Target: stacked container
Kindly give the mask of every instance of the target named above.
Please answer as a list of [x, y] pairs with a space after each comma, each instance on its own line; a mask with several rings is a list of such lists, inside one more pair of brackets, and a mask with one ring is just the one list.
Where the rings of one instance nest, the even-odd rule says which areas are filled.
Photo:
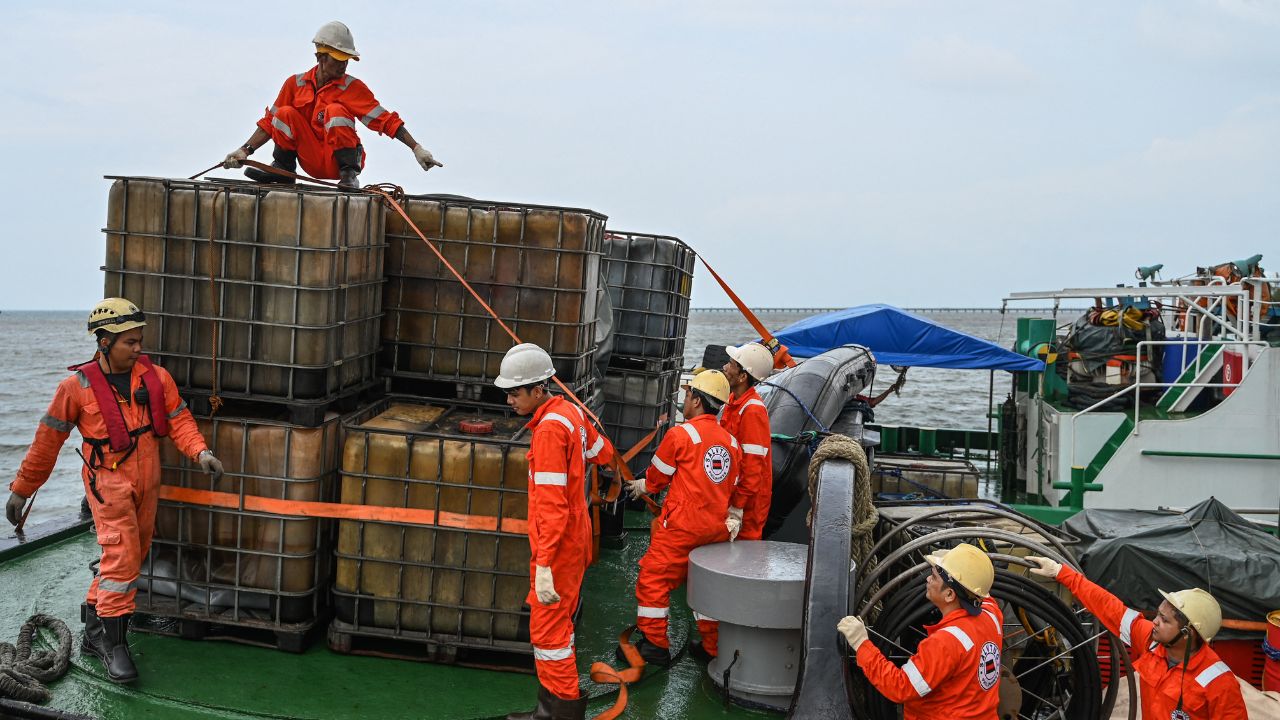
[[[536, 343], [551, 353], [559, 378], [584, 399], [592, 385], [597, 299], [605, 217], [589, 210], [542, 206], [500, 204], [436, 196], [406, 198], [403, 204], [408, 215], [482, 299], [524, 342]], [[502, 400], [492, 387], [502, 358], [514, 341], [476, 298], [466, 290], [441, 260], [397, 213], [387, 217], [386, 237], [388, 244], [380, 368], [391, 378], [392, 388], [438, 397]]]
[[[191, 637], [218, 636], [299, 651], [327, 612], [332, 559], [330, 522], [310, 518], [244, 510], [246, 497], [324, 502], [334, 499], [341, 425], [337, 410], [352, 409], [362, 395], [375, 394], [382, 384], [375, 371], [382, 297], [384, 209], [370, 196], [303, 187], [115, 177], [109, 197], [105, 295], [129, 298], [147, 314], [145, 345], [153, 360], [170, 372], [196, 415], [209, 447], [223, 461], [227, 474], [216, 484], [166, 444], [161, 481], [167, 487], [218, 492], [231, 507], [211, 506], [206, 498], [161, 501], [152, 552], [143, 565], [137, 604], [141, 628]], [[227, 402], [220, 412], [211, 414], [213, 394]]]
[[676, 237], [610, 230], [605, 237], [605, 275], [613, 310], [613, 352], [604, 378], [604, 425], [621, 453], [628, 450], [656, 428], [659, 432], [630, 463], [633, 473], [643, 474], [665, 430], [672, 426], [678, 408], [676, 404], [686, 334], [695, 257], [693, 251]]

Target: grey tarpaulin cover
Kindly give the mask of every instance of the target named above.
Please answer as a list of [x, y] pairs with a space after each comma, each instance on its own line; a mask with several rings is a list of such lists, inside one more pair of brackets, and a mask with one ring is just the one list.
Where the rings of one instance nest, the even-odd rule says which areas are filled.
[[[1193, 587], [1205, 588], [1219, 601], [1225, 618], [1261, 621], [1269, 611], [1280, 609], [1280, 540], [1259, 529], [1215, 499], [1211, 498], [1182, 513], [1154, 511], [1090, 509], [1080, 512], [1065, 522], [1063, 528], [1083, 540], [1075, 549], [1086, 575], [1130, 606], [1143, 611], [1154, 610], [1163, 601], [1157, 590], [1173, 591]], [[1219, 637], [1256, 637], [1256, 634], [1233, 632], [1225, 628]]]

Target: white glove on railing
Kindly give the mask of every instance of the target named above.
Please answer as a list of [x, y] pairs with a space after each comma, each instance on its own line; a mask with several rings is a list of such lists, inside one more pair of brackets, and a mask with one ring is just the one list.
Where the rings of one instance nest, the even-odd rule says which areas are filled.
[[854, 616], [845, 616], [838, 624], [837, 629], [843, 635], [850, 646], [856, 652], [860, 645], [864, 642], [868, 640], [868, 633], [865, 624], [861, 618]]
[[242, 162], [248, 158], [248, 152], [242, 147], [240, 147], [227, 155], [223, 163], [224, 169], [235, 169], [242, 167]]
[[433, 167], [443, 167], [443, 164], [435, 160], [431, 152], [425, 148], [420, 143], [413, 148], [414, 155], [417, 161], [424, 171], [428, 171]]
[[534, 587], [536, 596], [541, 603], [545, 605], [551, 605], [560, 601], [560, 597], [554, 587], [552, 572], [550, 568], [545, 566], [536, 565], [535, 570]]
[[639, 476], [630, 481], [627, 481], [628, 492], [633, 499], [638, 499], [647, 493], [644, 476]]
[[1038, 566], [1030, 568], [1030, 574], [1055, 580], [1062, 567], [1061, 563], [1045, 557], [1037, 556], [1030, 556], [1026, 558]]
[[726, 527], [729, 533], [729, 540], [733, 543], [741, 528], [744, 509], [730, 506], [728, 512], [725, 522]]

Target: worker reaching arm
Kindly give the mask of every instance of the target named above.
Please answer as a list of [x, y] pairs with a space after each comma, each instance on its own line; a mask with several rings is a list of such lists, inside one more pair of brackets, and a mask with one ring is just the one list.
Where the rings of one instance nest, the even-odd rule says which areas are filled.
[[[365, 154], [356, 131], [357, 121], [374, 132], [398, 139], [413, 151], [415, 159], [424, 171], [444, 166], [410, 134], [398, 114], [382, 106], [364, 82], [347, 74], [348, 61], [360, 59], [351, 32], [344, 23], [333, 21], [322, 26], [314, 37], [316, 67], [285, 79], [274, 103], [257, 123], [257, 128], [244, 144], [227, 155], [222, 166], [229, 169], [239, 168], [246, 159], [269, 140], [274, 142], [272, 167], [295, 174], [300, 162], [305, 172], [315, 178], [338, 179], [341, 189], [359, 190], [357, 178], [365, 163]], [[244, 173], [252, 180], [263, 183], [294, 183], [290, 177], [248, 168]]]

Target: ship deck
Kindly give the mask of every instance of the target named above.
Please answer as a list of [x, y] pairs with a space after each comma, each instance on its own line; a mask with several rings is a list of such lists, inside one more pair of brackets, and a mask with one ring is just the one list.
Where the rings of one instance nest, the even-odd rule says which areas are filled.
[[[80, 531], [30, 552], [21, 547], [0, 552], [0, 640], [13, 642], [24, 620], [38, 612], [64, 619], [74, 636], [72, 667], [64, 678], [51, 684], [53, 699], [49, 707], [105, 720], [129, 718], [203, 719], [216, 718], [435, 718], [441, 720], [476, 720], [532, 708], [537, 686], [533, 675], [330, 652], [322, 636], [302, 655], [217, 640], [187, 640], [135, 632], [129, 636], [141, 679], [130, 687], [111, 684], [97, 659], [79, 655], [80, 630], [79, 609], [89, 578], [88, 564], [98, 556], [98, 546], [89, 531]], [[585, 607], [577, 631], [578, 663], [591, 701], [588, 718], [614, 704], [610, 687], [590, 683], [584, 676], [592, 661], [615, 663], [614, 652], [618, 633], [634, 621], [634, 587], [638, 561], [649, 544], [644, 518], [633, 514], [624, 548], [602, 550], [600, 559], [588, 572], [583, 594]], [[775, 716], [736, 707], [726, 710], [702, 663], [686, 654], [667, 672], [653, 673], [629, 688], [629, 703], [623, 718], [766, 718]], [[681, 589], [672, 599], [673, 647], [684, 646], [692, 620]]]

